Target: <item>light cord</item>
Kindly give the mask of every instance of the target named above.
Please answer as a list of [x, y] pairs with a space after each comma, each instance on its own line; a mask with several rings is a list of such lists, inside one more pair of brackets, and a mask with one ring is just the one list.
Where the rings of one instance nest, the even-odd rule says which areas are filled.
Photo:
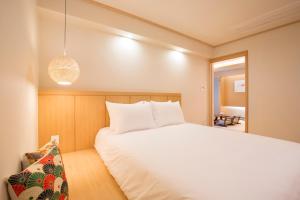
[[67, 9], [67, 0], [65, 0], [65, 16], [64, 31], [64, 56], [66, 56], [66, 42], [67, 42], [66, 38], [67, 24], [67, 15], [66, 17]]

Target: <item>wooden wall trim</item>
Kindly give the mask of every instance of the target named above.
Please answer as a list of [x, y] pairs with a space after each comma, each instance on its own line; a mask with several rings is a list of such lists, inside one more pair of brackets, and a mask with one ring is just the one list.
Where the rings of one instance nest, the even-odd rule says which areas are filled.
[[39, 95], [58, 95], [85, 96], [87, 95], [92, 96], [176, 96], [180, 97], [181, 95], [180, 93], [176, 93], [156, 92], [120, 92], [100, 91], [86, 91], [66, 90], [47, 90], [41, 89], [43, 90], [39, 90]]

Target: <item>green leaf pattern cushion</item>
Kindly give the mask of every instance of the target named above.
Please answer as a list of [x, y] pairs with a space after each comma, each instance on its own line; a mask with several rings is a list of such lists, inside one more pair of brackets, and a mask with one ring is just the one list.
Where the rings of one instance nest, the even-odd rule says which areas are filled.
[[12, 200], [64, 200], [68, 199], [68, 186], [63, 165], [61, 157], [59, 150], [57, 146], [53, 146], [42, 158], [28, 167], [28, 168], [21, 172], [15, 175], [10, 176], [8, 180], [8, 189], [10, 196]]

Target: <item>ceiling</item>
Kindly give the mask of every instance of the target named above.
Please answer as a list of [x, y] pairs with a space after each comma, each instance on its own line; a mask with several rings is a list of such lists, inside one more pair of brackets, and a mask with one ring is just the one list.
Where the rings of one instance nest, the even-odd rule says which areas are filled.
[[300, 20], [300, 0], [225, 0], [93, 0], [101, 3], [152, 22], [181, 33], [214, 46], [238, 39]]

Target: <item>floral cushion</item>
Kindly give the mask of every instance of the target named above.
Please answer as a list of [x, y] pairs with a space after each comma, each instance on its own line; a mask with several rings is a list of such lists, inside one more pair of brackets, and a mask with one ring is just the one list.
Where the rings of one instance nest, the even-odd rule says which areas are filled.
[[47, 154], [49, 150], [55, 146], [55, 143], [50, 142], [48, 143], [36, 151], [34, 152], [26, 153], [23, 157], [21, 162], [22, 170], [26, 169], [28, 167], [39, 160], [40, 159], [46, 154]]
[[43, 199], [52, 200], [63, 200], [68, 199], [68, 186], [64, 169], [61, 156], [59, 150], [57, 146], [53, 146], [42, 158], [27, 168], [23, 171], [15, 175], [10, 176], [8, 180], [8, 189], [10, 196], [12, 200], [45, 200]]

